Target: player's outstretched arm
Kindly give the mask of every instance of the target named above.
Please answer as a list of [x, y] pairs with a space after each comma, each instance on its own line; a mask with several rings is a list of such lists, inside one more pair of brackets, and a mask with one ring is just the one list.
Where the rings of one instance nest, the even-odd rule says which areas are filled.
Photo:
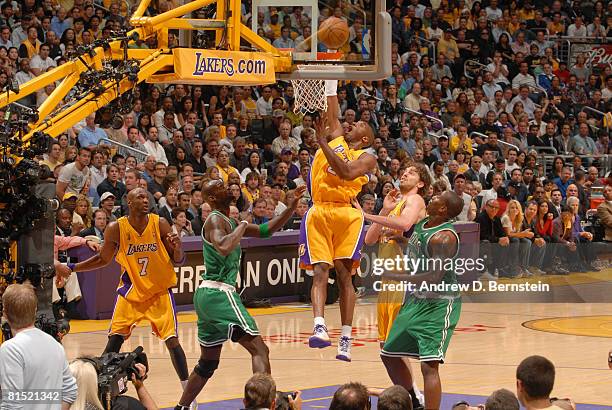
[[181, 241], [179, 235], [173, 232], [171, 227], [168, 221], [164, 218], [160, 218], [159, 221], [160, 232], [160, 236], [168, 254], [171, 255], [174, 264], [180, 264], [184, 263], [185, 257], [182, 247]]
[[236, 228], [232, 232], [229, 225], [226, 220], [219, 216], [212, 213], [208, 218], [204, 228], [204, 234], [206, 239], [210, 241], [217, 251], [223, 256], [227, 256], [239, 245], [241, 240], [245, 233], [248, 223], [247, 221], [241, 221]]
[[341, 136], [343, 133], [343, 129], [339, 119], [340, 109], [337, 94], [337, 88], [338, 80], [325, 80], [325, 93], [327, 100], [327, 110], [325, 115], [330, 129], [330, 135], [332, 139]]
[[278, 216], [274, 218], [267, 223], [262, 225], [250, 224], [247, 225], [245, 236], [266, 238], [272, 235], [272, 233], [276, 232], [282, 228], [294, 213], [296, 207], [306, 190], [306, 185], [302, 185], [295, 189], [293, 201], [289, 203], [286, 209]]
[[97, 254], [85, 261], [78, 263], [72, 267], [72, 271], [89, 271], [101, 268], [109, 264], [112, 260], [119, 246], [120, 238], [119, 226], [117, 222], [111, 222], [107, 227], [104, 233], [104, 242], [98, 254]]
[[[434, 269], [437, 268], [443, 268], [445, 260], [453, 258], [457, 252], [458, 246], [456, 236], [446, 230], [435, 233], [431, 238], [429, 242], [429, 247], [428, 251], [430, 256], [428, 263], [433, 269], [424, 273], [413, 275], [407, 275], [406, 272], [388, 271], [382, 274], [384, 279], [413, 283], [418, 287], [422, 283], [439, 283], [443, 277], [445, 273], [443, 269]], [[434, 261], [438, 258], [442, 263]]]
[[394, 218], [390, 218], [386, 215], [390, 212], [387, 210], [385, 215], [383, 215], [384, 207], [380, 215], [364, 214], [364, 218], [375, 223], [375, 224], [397, 230], [406, 231], [410, 230], [411, 227], [421, 219], [421, 213], [425, 206], [424, 201], [420, 195], [413, 195], [407, 200], [404, 208], [399, 217]]

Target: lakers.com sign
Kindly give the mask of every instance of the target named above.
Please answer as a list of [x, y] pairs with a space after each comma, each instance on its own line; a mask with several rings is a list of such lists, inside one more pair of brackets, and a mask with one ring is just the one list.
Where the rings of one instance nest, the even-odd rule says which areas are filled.
[[250, 52], [242, 52], [207, 50], [191, 49], [173, 49], [175, 75], [181, 80], [188, 83], [209, 84], [248, 85], [266, 84], [275, 82], [274, 60], [266, 53]]

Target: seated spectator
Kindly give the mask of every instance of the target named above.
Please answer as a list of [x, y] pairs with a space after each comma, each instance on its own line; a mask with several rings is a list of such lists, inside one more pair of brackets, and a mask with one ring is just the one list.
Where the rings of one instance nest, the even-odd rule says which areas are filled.
[[553, 220], [553, 231], [552, 235], [554, 243], [556, 243], [556, 254], [563, 260], [563, 264], [573, 271], [584, 271], [581, 265], [578, 261], [580, 260], [577, 253], [577, 246], [576, 241], [577, 239], [574, 235], [572, 210], [566, 205], [562, 205], [560, 216]]
[[61, 391], [62, 408], [70, 408], [77, 396], [77, 384], [69, 369], [64, 347], [49, 335], [34, 326], [38, 301], [33, 287], [29, 284], [12, 284], [7, 287], [2, 295], [3, 315], [6, 319], [13, 335], [12, 339], [4, 342], [0, 347], [0, 386], [2, 386], [2, 408], [27, 408], [33, 405], [22, 402], [23, 394], [8, 395], [9, 392], [22, 393], [26, 391]]
[[243, 402], [246, 410], [269, 409], [275, 409], [276, 393], [276, 385], [270, 374], [256, 373], [249, 379], [245, 385]]
[[360, 383], [356, 382], [353, 382], [342, 385], [335, 393], [330, 404], [329, 410], [369, 410], [371, 407], [371, 402], [366, 387]]
[[199, 215], [194, 218], [191, 222], [192, 228], [195, 235], [200, 236], [202, 231], [202, 228], [208, 216], [212, 211], [212, 209], [208, 203], [203, 202], [200, 207]]
[[489, 199], [475, 221], [480, 224], [480, 239], [481, 243], [480, 250], [480, 256], [487, 262], [485, 277], [495, 276], [495, 271], [499, 271], [499, 276], [514, 277], [516, 273], [504, 270], [505, 263], [501, 261], [505, 260], [502, 256], [502, 247], [506, 249], [510, 243], [509, 239], [504, 230], [500, 219], [497, 215], [499, 209], [499, 205], [498, 201], [494, 199]]
[[126, 188], [124, 183], [119, 180], [119, 167], [115, 164], [110, 164], [107, 168], [107, 177], [98, 185], [97, 190], [98, 195], [100, 195], [100, 201], [104, 193], [111, 193], [114, 198], [121, 198], [126, 192]]
[[485, 410], [519, 410], [520, 406], [519, 401], [514, 393], [506, 389], [500, 389], [493, 392], [487, 399], [485, 403]]
[[532, 276], [532, 274], [528, 269], [530, 257], [531, 245], [531, 239], [535, 234], [528, 229], [523, 230], [524, 215], [520, 203], [516, 200], [510, 200], [507, 206], [506, 210], [501, 218], [501, 223], [510, 242], [509, 248], [510, 252], [509, 258], [510, 262], [509, 266], [512, 271], [516, 271], [519, 275], [528, 276]]
[[604, 240], [607, 242], [612, 242], [612, 185], [607, 185], [604, 189], [604, 197], [605, 201], [600, 204], [597, 209], [597, 214], [601, 223], [605, 229], [605, 233]]
[[592, 248], [591, 244], [593, 237], [592, 233], [585, 231], [581, 223], [579, 212], [580, 203], [578, 197], [569, 197], [567, 201], [567, 206], [571, 209], [573, 222], [572, 225], [573, 236], [576, 240], [580, 262], [579, 260], [580, 267], [589, 271], [600, 271], [596, 268], [592, 265], [594, 258], [593, 246]]
[[180, 237], [189, 236], [195, 236], [190, 222], [187, 218], [185, 209], [179, 207], [175, 207], [172, 211], [172, 232], [176, 234]]
[[531, 233], [531, 237], [525, 236], [531, 241], [530, 250], [530, 255], [528, 263], [528, 269], [531, 273], [541, 275], [545, 273], [542, 269], [547, 248], [547, 243], [545, 239], [541, 237], [537, 231], [537, 227], [538, 203], [535, 201], [530, 201], [526, 206], [521, 230], [522, 232]]
[[520, 402], [527, 410], [563, 410], [559, 407], [551, 404], [550, 394], [554, 386], [555, 376], [555, 368], [552, 362], [541, 356], [530, 356], [523, 360], [519, 365], [516, 371], [517, 387], [517, 395]]
[[396, 384], [386, 389], [379, 395], [377, 407], [378, 410], [411, 410], [413, 409], [411, 396], [405, 388]]
[[267, 215], [267, 199], [263, 198], [259, 198], [254, 201], [252, 208], [252, 214], [253, 216], [252, 223], [257, 224], [262, 224], [268, 222], [270, 218]]
[[99, 242], [103, 242], [104, 238], [104, 232], [106, 228], [108, 221], [108, 217], [105, 210], [101, 209], [97, 209], [93, 214], [93, 218], [94, 222], [92, 226], [83, 230], [79, 234], [79, 236], [84, 238], [89, 237], [95, 237]]

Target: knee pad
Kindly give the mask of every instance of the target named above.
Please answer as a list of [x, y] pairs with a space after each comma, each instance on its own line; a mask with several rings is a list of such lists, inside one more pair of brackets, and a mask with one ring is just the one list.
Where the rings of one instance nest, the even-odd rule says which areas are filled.
[[211, 378], [217, 368], [219, 364], [219, 360], [212, 360], [200, 359], [194, 369], [194, 372], [203, 378], [207, 379]]

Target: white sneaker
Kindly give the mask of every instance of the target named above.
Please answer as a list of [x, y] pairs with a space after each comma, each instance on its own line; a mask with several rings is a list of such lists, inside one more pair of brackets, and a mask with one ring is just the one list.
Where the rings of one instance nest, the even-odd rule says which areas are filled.
[[491, 281], [495, 281], [499, 278], [494, 275], [491, 274], [487, 271], [485, 271], [479, 278], [479, 280], [485, 282]]
[[336, 359], [348, 362], [351, 362], [351, 343], [352, 339], [346, 336], [341, 336], [338, 342], [338, 353]]
[[198, 404], [196, 400], [194, 400], [190, 405], [190, 410], [197, 410], [198, 408]]
[[309, 339], [309, 347], [314, 348], [323, 348], [331, 346], [331, 341], [328, 334], [327, 329], [325, 325], [315, 325], [313, 335]]

